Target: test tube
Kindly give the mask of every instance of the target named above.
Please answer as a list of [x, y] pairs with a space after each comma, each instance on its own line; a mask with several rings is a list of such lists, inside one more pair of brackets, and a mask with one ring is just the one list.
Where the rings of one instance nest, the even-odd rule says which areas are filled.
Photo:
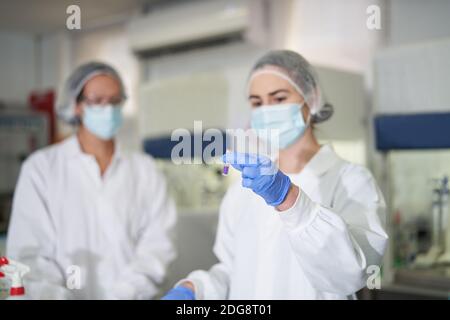
[[[230, 165], [231, 164], [225, 163], [223, 167], [222, 175], [225, 176], [227, 176], [229, 172], [229, 169]], [[231, 151], [228, 149], [227, 148], [226, 153], [228, 153]]]
[[227, 176], [229, 171], [229, 164], [225, 164], [223, 168], [222, 174], [223, 176]]

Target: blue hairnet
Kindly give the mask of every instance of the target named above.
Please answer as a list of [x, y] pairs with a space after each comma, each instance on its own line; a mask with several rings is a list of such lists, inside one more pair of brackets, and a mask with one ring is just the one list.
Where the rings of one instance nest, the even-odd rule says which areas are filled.
[[97, 75], [104, 74], [109, 75], [117, 79], [120, 85], [123, 99], [127, 98], [126, 97], [124, 86], [120, 77], [116, 70], [111, 66], [107, 64], [99, 62], [90, 62], [79, 66], [73, 71], [66, 81], [63, 87], [59, 92], [56, 106], [56, 110], [58, 117], [71, 124], [77, 123], [77, 119], [75, 115], [76, 100], [87, 81]]
[[316, 123], [322, 122], [330, 118], [333, 113], [333, 105], [324, 102], [321, 89], [318, 83], [318, 79], [315, 71], [308, 61], [299, 54], [293, 51], [287, 50], [273, 50], [261, 57], [254, 66], [250, 74], [249, 83], [257, 74], [266, 72], [279, 75], [291, 83], [291, 84], [304, 99], [310, 110], [313, 122]]

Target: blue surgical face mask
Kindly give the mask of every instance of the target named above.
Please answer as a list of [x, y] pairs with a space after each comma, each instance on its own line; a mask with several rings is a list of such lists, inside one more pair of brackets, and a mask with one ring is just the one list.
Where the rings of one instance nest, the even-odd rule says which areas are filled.
[[292, 144], [302, 136], [307, 128], [301, 112], [303, 105], [297, 104], [280, 104], [278, 105], [269, 105], [256, 108], [252, 110], [251, 119], [251, 126], [256, 132], [259, 138], [268, 142], [270, 142], [272, 135], [267, 133], [272, 129], [278, 130], [279, 135], [277, 136], [279, 140], [278, 143], [280, 149], [286, 148]]
[[105, 140], [109, 140], [113, 138], [122, 124], [123, 120], [122, 112], [121, 107], [109, 104], [105, 106], [95, 105], [89, 105], [85, 106], [82, 119], [83, 124], [88, 130], [99, 138]]

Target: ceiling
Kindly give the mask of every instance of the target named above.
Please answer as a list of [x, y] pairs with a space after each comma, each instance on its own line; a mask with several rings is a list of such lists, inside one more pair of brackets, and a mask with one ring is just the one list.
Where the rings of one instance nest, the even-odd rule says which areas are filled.
[[105, 21], [122, 17], [129, 15], [139, 10], [144, 3], [153, 2], [146, 0], [11, 0], [0, 0], [0, 31], [41, 33], [62, 30], [66, 29], [66, 20], [69, 15], [66, 12], [67, 7], [74, 4], [79, 6], [81, 10], [81, 28], [85, 27], [94, 26]]

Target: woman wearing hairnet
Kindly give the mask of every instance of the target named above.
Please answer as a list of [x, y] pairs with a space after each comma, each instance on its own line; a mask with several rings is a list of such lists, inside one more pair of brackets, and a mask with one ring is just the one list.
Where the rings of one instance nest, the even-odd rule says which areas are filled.
[[123, 153], [114, 138], [122, 122], [122, 105], [125, 99], [124, 88], [120, 77], [114, 69], [106, 64], [94, 62], [85, 64], [77, 68], [68, 79], [57, 107], [58, 114], [66, 121], [78, 126], [76, 134], [58, 144], [38, 151], [29, 157], [23, 165], [15, 193], [10, 226], [8, 231], [7, 252], [10, 257], [29, 265], [32, 271], [26, 283], [27, 291], [31, 298], [56, 299], [147, 299], [153, 297], [166, 272], [166, 266], [176, 257], [170, 236], [176, 217], [174, 206], [167, 194], [165, 181], [148, 155]]
[[332, 106], [322, 102], [321, 92], [311, 66], [303, 57], [293, 51], [272, 51], [261, 58], [253, 68], [248, 82], [249, 100], [252, 108], [251, 125], [258, 133], [264, 129], [278, 129], [280, 150], [277, 165], [268, 158], [261, 155], [234, 153], [224, 154], [224, 162], [228, 163], [241, 172], [242, 181], [230, 188], [221, 205], [219, 225], [214, 250], [219, 262], [208, 271], [194, 271], [168, 292], [164, 299], [346, 299], [365, 286], [368, 278], [377, 269], [372, 267], [380, 264], [388, 238], [384, 228], [385, 202], [370, 172], [365, 168], [348, 162], [340, 158], [329, 145], [320, 145], [314, 135], [314, 124], [327, 120], [332, 114]]

